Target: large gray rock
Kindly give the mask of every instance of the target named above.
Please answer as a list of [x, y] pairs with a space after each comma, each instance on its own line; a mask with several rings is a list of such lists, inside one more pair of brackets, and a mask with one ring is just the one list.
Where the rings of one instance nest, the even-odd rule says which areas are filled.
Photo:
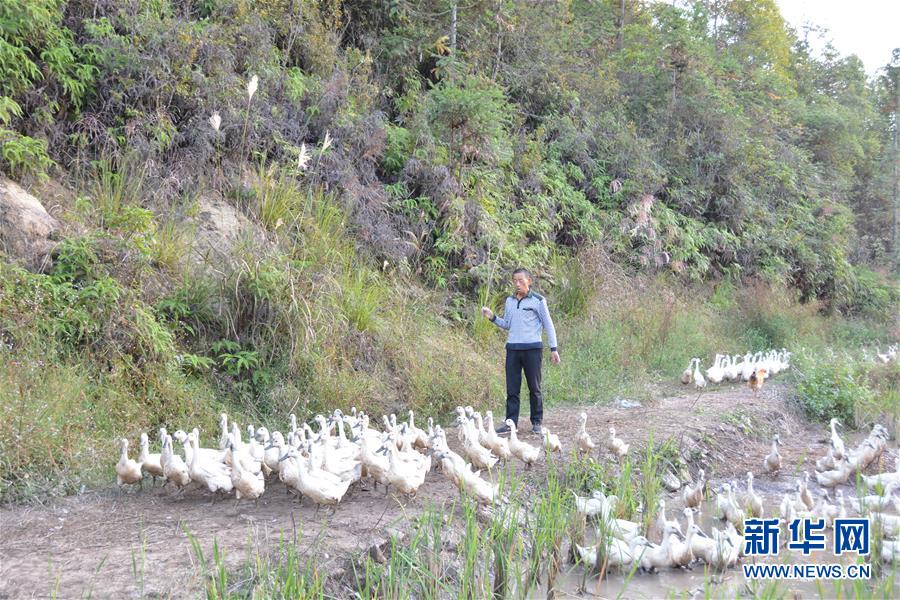
[[254, 223], [220, 196], [208, 192], [198, 199], [198, 209], [194, 221], [196, 234], [192, 246], [193, 257], [204, 265], [220, 269], [231, 264], [234, 258], [235, 250], [239, 244], [264, 235]]
[[31, 270], [39, 270], [49, 263], [49, 256], [56, 243], [53, 238], [59, 226], [59, 222], [47, 213], [40, 201], [11, 180], [0, 177], [0, 250], [13, 260]]

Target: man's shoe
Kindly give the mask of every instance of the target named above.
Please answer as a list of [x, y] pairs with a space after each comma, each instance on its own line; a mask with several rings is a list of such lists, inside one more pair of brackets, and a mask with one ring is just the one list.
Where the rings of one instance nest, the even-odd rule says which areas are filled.
[[539, 435], [542, 435], [543, 431], [543, 430], [540, 423], [534, 425], [532, 429], [532, 433]]
[[508, 425], [504, 424], [495, 429], [496, 434], [500, 435], [507, 434], [511, 431]]

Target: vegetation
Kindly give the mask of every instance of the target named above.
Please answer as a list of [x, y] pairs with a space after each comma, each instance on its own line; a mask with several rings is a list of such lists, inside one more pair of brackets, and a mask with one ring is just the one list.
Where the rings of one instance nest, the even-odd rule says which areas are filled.
[[[51, 184], [66, 189], [54, 211], [64, 226], [48, 272], [32, 273], [0, 259], [0, 499], [72, 492], [83, 484], [107, 480], [116, 437], [167, 425], [198, 425], [208, 434], [220, 409], [257, 423], [281, 423], [290, 411], [302, 418], [325, 408], [364, 406], [372, 412], [422, 406], [440, 418], [455, 404], [489, 404], [502, 399], [499, 332], [477, 316], [480, 305], [501, 306], [513, 264], [531, 267], [559, 322], [564, 363], [547, 373], [547, 402], [607, 402], [617, 396], [645, 396], [650, 384], [672, 376], [694, 355], [785, 346], [820, 353], [832, 346], [857, 354], [860, 346], [897, 339], [896, 135], [899, 53], [871, 79], [857, 58], [810, 51], [808, 37], [786, 26], [772, 1], [560, 2], [548, 6], [502, 0], [457, 6], [455, 0], [252, 2], [228, 0], [179, 3], [137, 0], [125, 6], [44, 0], [11, 0], [0, 6], [0, 170], [42, 195]], [[896, 376], [835, 357], [803, 368], [797, 399], [818, 419], [836, 412], [863, 422], [896, 400]], [[233, 206], [245, 221], [226, 257], [197, 258], [197, 216], [211, 199]]]

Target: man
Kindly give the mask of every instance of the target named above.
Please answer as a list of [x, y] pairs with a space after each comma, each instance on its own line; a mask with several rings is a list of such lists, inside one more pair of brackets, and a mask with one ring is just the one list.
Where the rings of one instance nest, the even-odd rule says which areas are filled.
[[[547, 331], [552, 363], [560, 363], [555, 329], [544, 297], [530, 290], [533, 279], [529, 271], [518, 267], [512, 274], [516, 293], [506, 298], [503, 316], [498, 317], [487, 307], [482, 307], [482, 314], [496, 325], [509, 331], [506, 347], [506, 361], [505, 365], [507, 394], [506, 417], [518, 425], [521, 383], [523, 370], [529, 390], [530, 412], [533, 433], [542, 435], [542, 398], [540, 386], [543, 344], [542, 331]], [[509, 432], [509, 428], [505, 423], [496, 429], [498, 434]]]

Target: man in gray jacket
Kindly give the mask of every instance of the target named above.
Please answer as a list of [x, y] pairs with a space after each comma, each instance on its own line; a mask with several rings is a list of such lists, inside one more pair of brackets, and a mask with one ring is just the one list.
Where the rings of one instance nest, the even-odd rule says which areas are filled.
[[[555, 329], [544, 297], [530, 290], [532, 279], [530, 272], [523, 268], [518, 268], [512, 273], [516, 293], [506, 298], [503, 316], [497, 316], [487, 307], [482, 307], [482, 314], [496, 325], [509, 331], [506, 347], [506, 380], [507, 394], [506, 417], [518, 425], [521, 383], [523, 370], [529, 390], [530, 414], [534, 434], [542, 434], [541, 424], [542, 420], [541, 369], [543, 345], [542, 330], [547, 331], [552, 363], [560, 363]], [[504, 424], [497, 428], [497, 433], [506, 433], [510, 428]]]

